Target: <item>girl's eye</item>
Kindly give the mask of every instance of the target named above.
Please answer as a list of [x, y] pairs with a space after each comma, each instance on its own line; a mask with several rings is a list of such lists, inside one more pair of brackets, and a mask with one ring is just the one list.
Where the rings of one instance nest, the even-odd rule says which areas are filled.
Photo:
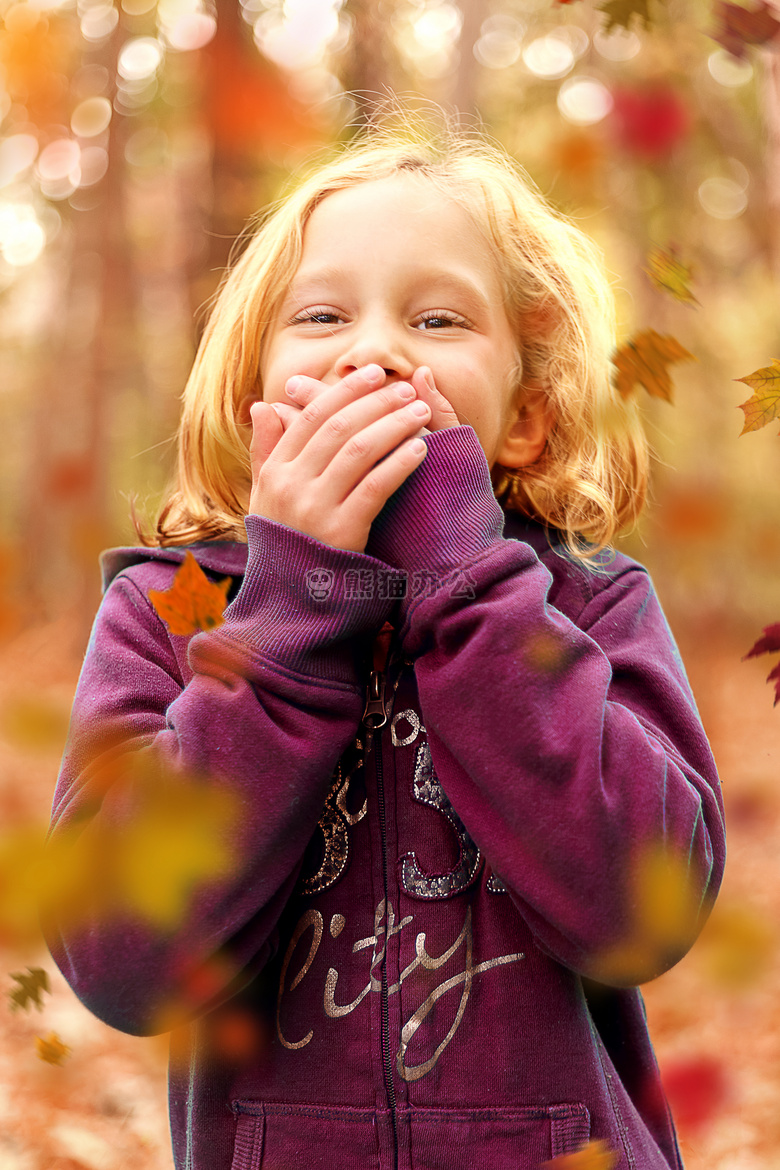
[[470, 328], [466, 319], [454, 313], [438, 310], [432, 310], [422, 314], [420, 319], [415, 327], [422, 331], [437, 330], [450, 327]]
[[309, 323], [321, 325], [330, 325], [335, 324], [342, 319], [339, 314], [328, 308], [316, 308], [306, 310], [294, 318], [291, 323], [294, 324], [305, 324]]

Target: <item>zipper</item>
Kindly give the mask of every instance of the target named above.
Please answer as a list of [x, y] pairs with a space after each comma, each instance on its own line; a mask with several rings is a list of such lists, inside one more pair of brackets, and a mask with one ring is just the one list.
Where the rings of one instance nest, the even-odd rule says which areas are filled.
[[[394, 1156], [393, 1160], [394, 1170], [398, 1167], [398, 1141], [395, 1093], [389, 1031], [389, 1002], [387, 971], [387, 962], [389, 938], [387, 909], [388, 905], [388, 871], [385, 798], [380, 735], [376, 755], [376, 767], [378, 802], [378, 814], [382, 852], [382, 868], [385, 911], [385, 941], [381, 970], [381, 986], [380, 991], [382, 1062], [385, 1088], [392, 1119]], [[372, 746], [374, 734], [387, 724], [387, 714], [385, 705], [386, 671], [391, 641], [394, 633], [392, 623], [386, 622], [375, 641], [373, 652], [373, 668], [370, 673], [367, 687], [366, 702], [362, 721], [366, 731], [366, 758]]]

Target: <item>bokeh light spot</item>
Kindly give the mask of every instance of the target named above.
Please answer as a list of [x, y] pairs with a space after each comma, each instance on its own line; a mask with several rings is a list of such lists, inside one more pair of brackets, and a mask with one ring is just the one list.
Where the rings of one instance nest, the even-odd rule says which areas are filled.
[[104, 132], [110, 123], [112, 112], [111, 104], [106, 97], [95, 96], [82, 101], [74, 110], [71, 119], [71, 130], [80, 137], [94, 137]]
[[727, 220], [740, 216], [746, 209], [748, 200], [745, 190], [736, 180], [720, 177], [711, 177], [702, 182], [698, 190], [698, 199], [703, 209], [714, 218]]
[[128, 41], [121, 50], [118, 61], [117, 68], [120, 75], [128, 81], [140, 81], [153, 77], [163, 60], [163, 48], [159, 41], [153, 38], [145, 37], [138, 37]]
[[524, 63], [531, 73], [541, 78], [548, 79], [560, 78], [570, 71], [574, 64], [575, 56], [569, 44], [555, 34], [534, 39], [524, 50], [522, 55]]
[[585, 77], [577, 77], [569, 80], [561, 86], [557, 100], [558, 107], [565, 120], [577, 125], [591, 125], [600, 121], [612, 110], [613, 102], [609, 90], [598, 80]]

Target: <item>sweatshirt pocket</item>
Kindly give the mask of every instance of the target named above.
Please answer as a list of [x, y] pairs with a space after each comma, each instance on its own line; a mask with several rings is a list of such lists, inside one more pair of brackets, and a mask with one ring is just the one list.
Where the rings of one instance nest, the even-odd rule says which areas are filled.
[[418, 1108], [398, 1112], [399, 1146], [408, 1143], [407, 1163], [415, 1170], [472, 1170], [476, 1167], [492, 1170], [538, 1170], [544, 1162], [561, 1155], [574, 1152], [587, 1143], [590, 1136], [590, 1116], [586, 1107], [579, 1103], [561, 1103], [548, 1106], [510, 1107], [466, 1110]]
[[[586, 1107], [576, 1102], [545, 1106], [469, 1109], [399, 1108], [396, 1117], [400, 1166], [419, 1170], [535, 1170], [554, 1157], [574, 1152], [590, 1140], [590, 1117]], [[388, 1161], [393, 1142], [391, 1117], [370, 1109], [309, 1105], [287, 1105], [243, 1099], [232, 1104], [238, 1120], [232, 1170], [332, 1170], [334, 1165], [352, 1170], [380, 1170]], [[385, 1151], [385, 1161], [380, 1162], [380, 1148]]]
[[344, 1107], [309, 1105], [288, 1105], [251, 1100], [234, 1101], [232, 1107], [237, 1116], [237, 1130], [231, 1170], [323, 1170], [333, 1170], [334, 1166], [358, 1170], [379, 1170], [379, 1160], [376, 1110]]

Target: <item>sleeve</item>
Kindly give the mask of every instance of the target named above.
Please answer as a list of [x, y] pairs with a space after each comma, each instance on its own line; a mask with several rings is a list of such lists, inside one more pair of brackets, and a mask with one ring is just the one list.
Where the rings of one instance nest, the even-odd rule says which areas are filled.
[[[187, 647], [188, 667], [180, 670], [175, 644], [146, 597], [147, 588], [169, 586], [173, 567], [149, 562], [119, 575], [108, 589], [96, 619], [77, 688], [68, 743], [55, 796], [48, 847], [60, 891], [42, 907], [44, 933], [56, 962], [84, 1005], [112, 1026], [138, 1035], [164, 1031], [216, 1005], [255, 975], [275, 948], [275, 926], [296, 881], [306, 846], [320, 817], [332, 769], [353, 736], [361, 716], [360, 638], [379, 629], [393, 604], [377, 596], [356, 597], [343, 587], [348, 573], [377, 569], [371, 557], [332, 548], [262, 517], [246, 517], [249, 546], [246, 576], [219, 629], [194, 636]], [[307, 589], [307, 573], [315, 570], [317, 589]]]
[[725, 861], [723, 806], [715, 764], [676, 648], [646, 571], [627, 559], [612, 573], [569, 565], [567, 572], [591, 579], [590, 590], [568, 590], [579, 598], [568, 615], [549, 602], [553, 577], [528, 543], [502, 538], [500, 509], [492, 494], [487, 463], [470, 427], [430, 435], [428, 457], [381, 516], [368, 550], [408, 573], [434, 573], [439, 588], [405, 600], [401, 635], [415, 665], [420, 701], [437, 774], [449, 800], [526, 919], [540, 947], [566, 966], [603, 983], [626, 986], [652, 979], [677, 962], [694, 942], [719, 889]]

